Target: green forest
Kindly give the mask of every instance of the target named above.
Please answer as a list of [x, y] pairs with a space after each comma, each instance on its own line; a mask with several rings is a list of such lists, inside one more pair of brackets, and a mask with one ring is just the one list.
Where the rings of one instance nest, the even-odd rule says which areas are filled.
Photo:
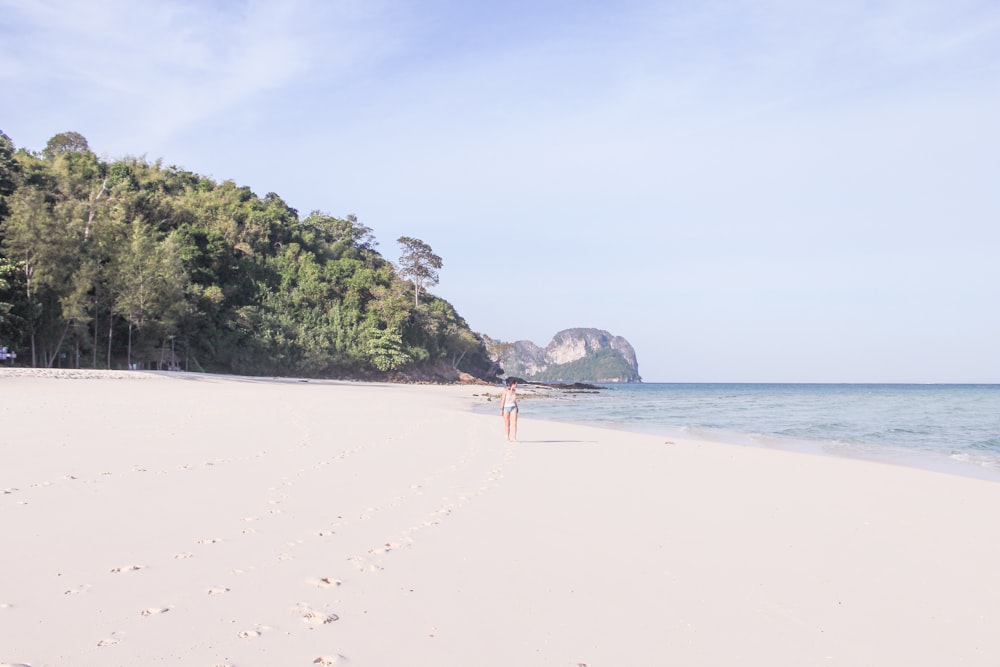
[[201, 372], [329, 378], [346, 377], [450, 381], [462, 373], [493, 380], [500, 370], [491, 361], [483, 341], [448, 302], [429, 293], [444, 262], [416, 237], [401, 237], [402, 255], [398, 269], [378, 252], [373, 232], [352, 215], [341, 218], [315, 211], [303, 217], [273, 192], [262, 197], [228, 180], [220, 183], [177, 167], [130, 157], [108, 162], [97, 157], [83, 136], [73, 131], [54, 135], [40, 153], [17, 148], [12, 139], [0, 131], [0, 344], [17, 352], [17, 365], [66, 368], [191, 370]]

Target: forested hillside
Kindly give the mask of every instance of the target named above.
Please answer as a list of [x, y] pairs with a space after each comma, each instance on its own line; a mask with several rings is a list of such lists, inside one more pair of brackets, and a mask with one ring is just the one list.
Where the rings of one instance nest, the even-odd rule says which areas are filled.
[[372, 231], [353, 216], [338, 218], [317, 211], [302, 217], [274, 192], [262, 197], [230, 181], [218, 182], [194, 173], [137, 158], [105, 162], [92, 153], [85, 138], [74, 132], [55, 135], [40, 153], [16, 149], [12, 140], [0, 131], [0, 344], [17, 350], [20, 365], [96, 368], [164, 368], [257, 375], [386, 377], [391, 374], [414, 378], [453, 379], [459, 370], [481, 378], [495, 372], [482, 342], [449, 303], [426, 292], [442, 262], [420, 239], [404, 237], [406, 281], [378, 251]]

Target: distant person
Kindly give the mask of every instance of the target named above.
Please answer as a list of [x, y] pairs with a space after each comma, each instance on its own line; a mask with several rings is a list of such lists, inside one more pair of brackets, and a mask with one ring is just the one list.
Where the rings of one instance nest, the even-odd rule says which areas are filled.
[[517, 427], [518, 409], [516, 393], [517, 382], [517, 378], [508, 378], [507, 385], [502, 394], [501, 401], [500, 410], [504, 421], [505, 433], [507, 441], [517, 442]]

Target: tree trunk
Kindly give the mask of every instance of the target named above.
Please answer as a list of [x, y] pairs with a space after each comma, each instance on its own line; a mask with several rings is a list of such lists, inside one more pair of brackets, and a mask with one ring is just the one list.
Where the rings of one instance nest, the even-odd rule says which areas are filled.
[[96, 203], [107, 190], [108, 177], [105, 177], [100, 189], [96, 196], [91, 199], [89, 203], [89, 213], [84, 232], [84, 238], [85, 242], [89, 238], [89, 234], [96, 214]]
[[67, 321], [66, 325], [58, 341], [57, 342], [48, 366], [50, 369], [52, 364], [58, 358], [60, 349], [62, 344], [69, 329], [72, 324], [73, 320], [72, 319]]
[[93, 324], [94, 334], [94, 341], [92, 353], [92, 367], [96, 370], [96, 358], [99, 339], [99, 301], [97, 296], [97, 292], [95, 289], [94, 308], [94, 320]]
[[113, 328], [113, 317], [109, 315], [108, 343], [107, 348], [107, 367], [109, 370], [112, 368], [111, 363], [112, 348]]

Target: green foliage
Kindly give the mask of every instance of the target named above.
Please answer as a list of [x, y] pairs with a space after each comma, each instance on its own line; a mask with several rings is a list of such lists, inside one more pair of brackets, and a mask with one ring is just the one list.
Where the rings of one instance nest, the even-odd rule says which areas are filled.
[[25, 275], [22, 264], [0, 256], [0, 346], [8, 346], [16, 349], [23, 347], [24, 341], [22, 333], [25, 329], [24, 316], [28, 311], [26, 297]]
[[429, 286], [437, 285], [439, 281], [437, 270], [443, 267], [442, 259], [434, 253], [431, 247], [420, 239], [404, 236], [396, 240], [402, 246], [403, 252], [399, 260], [400, 268], [399, 272], [402, 277], [412, 280], [414, 287], [414, 301], [415, 307], [419, 302], [419, 294]]
[[479, 375], [490, 368], [483, 342], [446, 301], [419, 292], [436, 283], [441, 260], [425, 243], [408, 237], [402, 277], [377, 251], [373, 231], [352, 215], [342, 219], [316, 211], [302, 218], [274, 192], [262, 198], [231, 181], [218, 182], [177, 168], [130, 157], [108, 163], [97, 158], [82, 135], [70, 132], [55, 135], [39, 155], [13, 149], [13, 142], [0, 132], [0, 230], [0, 335], [2, 344], [32, 349], [18, 358], [36, 365], [51, 365], [69, 350], [75, 364], [97, 367], [156, 366], [168, 351], [183, 357], [182, 367], [217, 372], [308, 376], [373, 375], [394, 371], [421, 374], [421, 368], [451, 367]]
[[381, 371], [390, 371], [396, 369], [410, 361], [410, 356], [403, 351], [402, 335], [395, 331], [381, 330], [371, 330], [367, 340], [369, 358], [374, 366]]
[[14, 156], [15, 150], [14, 145], [10, 138], [0, 130], [0, 221], [6, 216], [8, 210], [4, 199], [13, 192], [17, 185], [20, 167]]
[[76, 132], [65, 132], [54, 135], [48, 142], [43, 152], [43, 156], [50, 159], [61, 153], [86, 153], [90, 151], [88, 142], [82, 135]]

